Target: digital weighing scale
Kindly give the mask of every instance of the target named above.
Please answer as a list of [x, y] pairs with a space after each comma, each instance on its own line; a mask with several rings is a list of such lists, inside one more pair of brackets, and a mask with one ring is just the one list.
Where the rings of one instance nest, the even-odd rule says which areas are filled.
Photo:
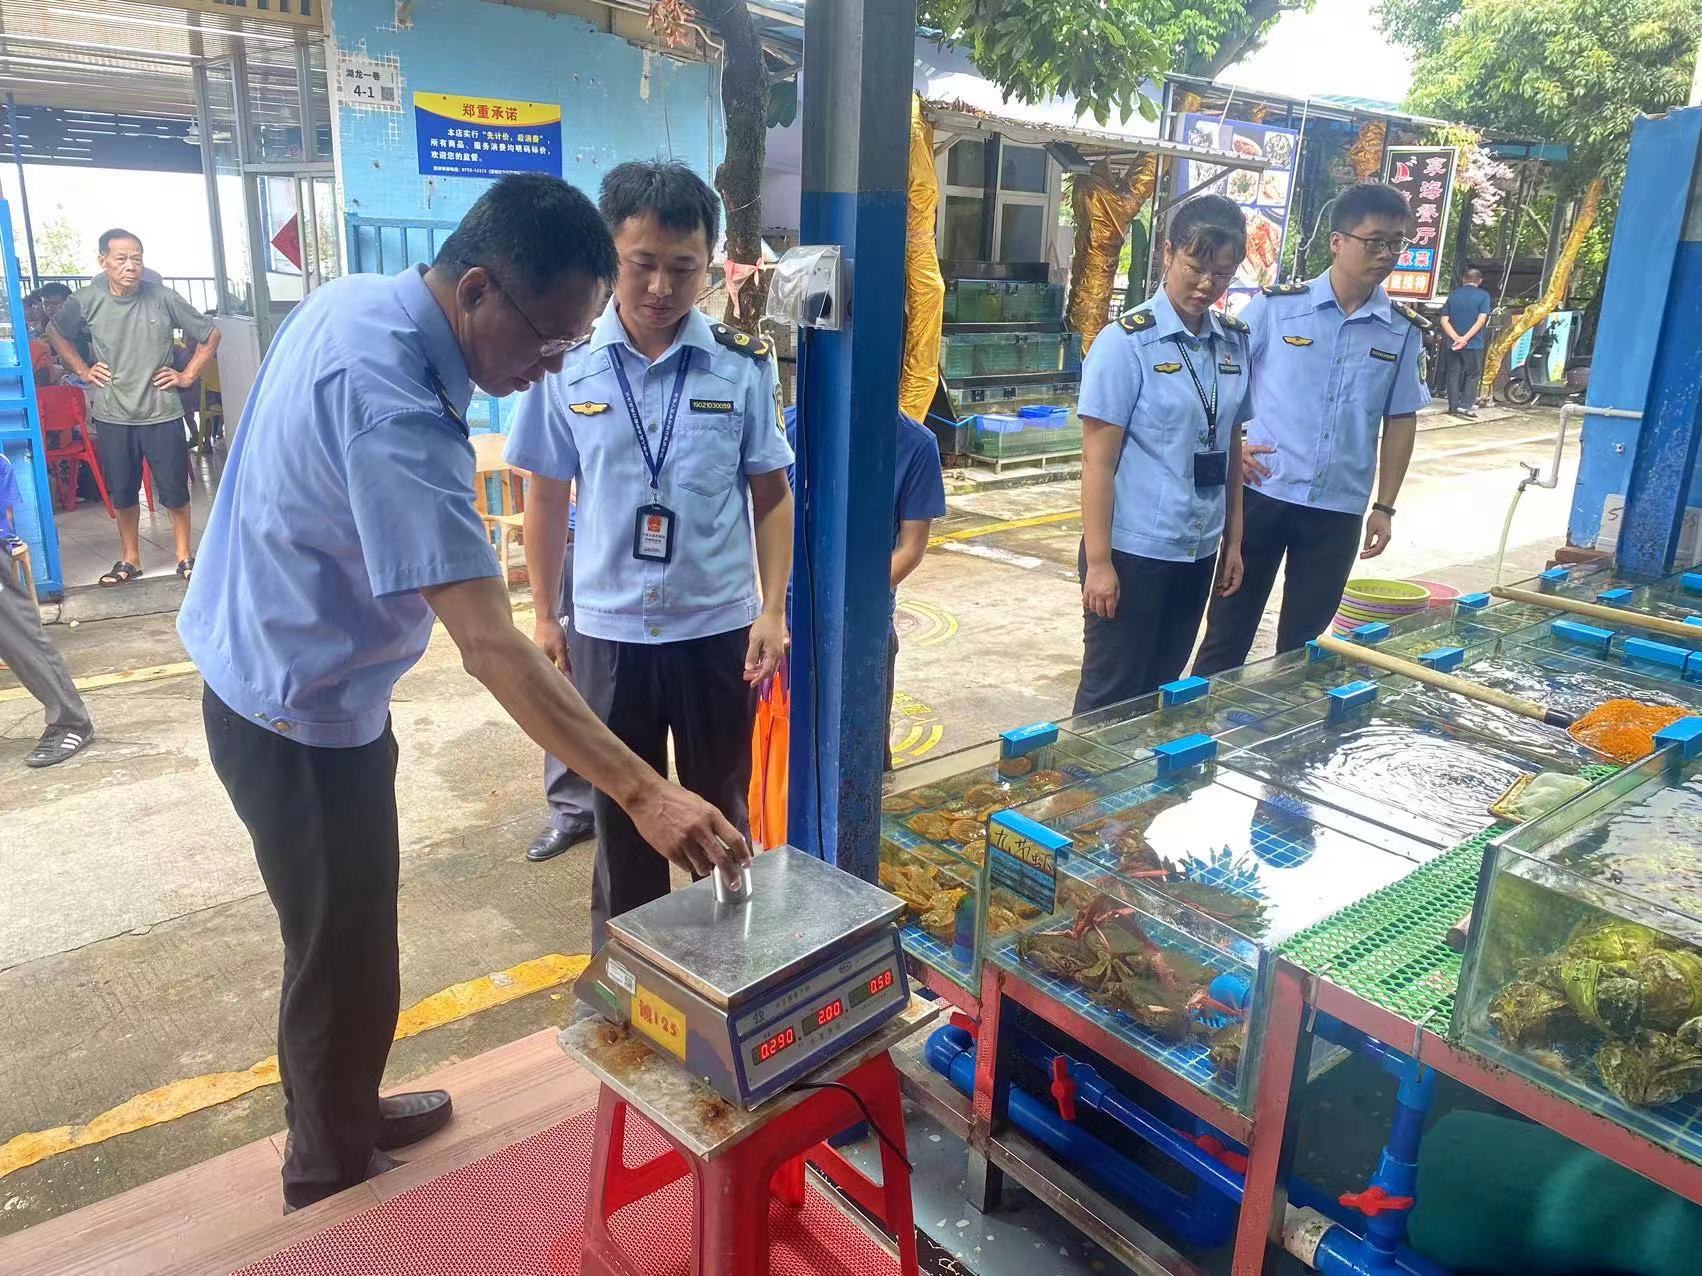
[[896, 924], [904, 906], [896, 896], [787, 845], [754, 857], [741, 888], [730, 888], [717, 874], [612, 919], [607, 924], [608, 940], [575, 984], [575, 995], [606, 1017], [626, 1023], [660, 1054], [670, 1055], [727, 1101], [752, 1108], [877, 1029], [909, 1004], [909, 991]]

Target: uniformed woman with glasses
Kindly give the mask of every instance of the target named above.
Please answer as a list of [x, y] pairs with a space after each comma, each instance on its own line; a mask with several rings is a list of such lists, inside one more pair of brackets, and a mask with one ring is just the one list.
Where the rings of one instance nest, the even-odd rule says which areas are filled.
[[1245, 254], [1246, 229], [1241, 209], [1221, 195], [1207, 194], [1180, 205], [1167, 226], [1162, 287], [1148, 300], [1101, 331], [1085, 362], [1078, 410], [1084, 429], [1082, 492], [1083, 537], [1079, 563], [1084, 609], [1084, 656], [1074, 712], [1082, 713], [1148, 693], [1180, 675], [1193, 648], [1209, 596], [1232, 594], [1242, 581], [1240, 433], [1251, 412], [1247, 325], [1211, 307], [1223, 294]]

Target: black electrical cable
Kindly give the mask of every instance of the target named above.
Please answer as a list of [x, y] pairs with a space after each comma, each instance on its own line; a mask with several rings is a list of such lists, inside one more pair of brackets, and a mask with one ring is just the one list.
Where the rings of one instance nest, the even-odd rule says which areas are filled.
[[[821, 732], [819, 613], [816, 595], [815, 570], [812, 554], [814, 514], [810, 462], [805, 460], [795, 468], [801, 476], [802, 521], [804, 526], [803, 553], [810, 622], [810, 635], [808, 676], [811, 694], [811, 731], [810, 754], [814, 779], [814, 798], [817, 811], [817, 848], [820, 859], [832, 859], [824, 843], [825, 819], [820, 751], [817, 745]], [[799, 340], [795, 405], [796, 439], [800, 453], [813, 452], [813, 434], [806, 425], [806, 402], [808, 357], [814, 329], [802, 326]]]
[[813, 1090], [836, 1089], [850, 1095], [862, 1112], [865, 1121], [879, 1139], [904, 1165], [907, 1171], [913, 1171], [914, 1167], [903, 1151], [897, 1145], [879, 1126], [873, 1117], [863, 1097], [853, 1088], [840, 1082], [831, 1081], [827, 1082], [797, 1082], [790, 1089], [797, 1090]]

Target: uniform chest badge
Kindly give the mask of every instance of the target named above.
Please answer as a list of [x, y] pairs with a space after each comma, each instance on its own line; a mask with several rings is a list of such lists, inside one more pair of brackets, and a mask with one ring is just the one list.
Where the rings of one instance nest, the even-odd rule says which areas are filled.
[[599, 402], [587, 401], [569, 404], [569, 410], [575, 414], [585, 416], [596, 415], [608, 411], [610, 404], [606, 402]]
[[1286, 344], [1296, 347], [1306, 347], [1314, 344], [1311, 338], [1293, 335], [1285, 335], [1281, 338]]
[[1398, 354], [1372, 347], [1369, 352], [1372, 357], [1381, 361], [1390, 362], [1398, 362]]
[[1219, 364], [1219, 373], [1227, 375], [1238, 375], [1242, 372], [1240, 366], [1232, 361], [1226, 360]]
[[1172, 374], [1180, 371], [1182, 365], [1178, 362], [1167, 362], [1154, 365], [1152, 371], [1162, 374]]
[[693, 398], [689, 400], [690, 409], [695, 412], [731, 414], [734, 410], [734, 403], [730, 400], [723, 400], [699, 398]]

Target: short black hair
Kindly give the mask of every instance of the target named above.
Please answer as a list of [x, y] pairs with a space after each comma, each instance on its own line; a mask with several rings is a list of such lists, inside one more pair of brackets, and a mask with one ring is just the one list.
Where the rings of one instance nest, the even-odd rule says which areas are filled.
[[63, 282], [54, 281], [42, 285], [37, 291], [37, 295], [44, 300], [49, 297], [69, 298], [72, 294], [71, 288]]
[[1330, 228], [1332, 232], [1350, 231], [1368, 219], [1378, 218], [1410, 224], [1411, 212], [1405, 197], [1392, 186], [1376, 182], [1360, 182], [1348, 188], [1337, 197], [1331, 218]]
[[632, 161], [618, 165], [607, 174], [601, 186], [600, 210], [611, 230], [616, 230], [631, 218], [653, 213], [662, 226], [684, 234], [702, 227], [711, 253], [719, 240], [720, 204], [715, 194], [701, 177], [684, 164], [658, 161]]
[[580, 274], [611, 285], [619, 271], [613, 240], [598, 211], [584, 193], [559, 178], [542, 174], [509, 174], [500, 178], [477, 199], [437, 252], [431, 270], [456, 282], [475, 266], [494, 272], [502, 285], [526, 290], [534, 296], [544, 293], [566, 274]]
[[1202, 194], [1183, 203], [1170, 218], [1166, 237], [1169, 248], [1203, 258], [1215, 257], [1226, 248], [1232, 249], [1238, 261], [1245, 256], [1246, 238], [1246, 222], [1241, 208], [1225, 196], [1218, 194]]
[[99, 236], [98, 245], [99, 254], [103, 256], [107, 254], [113, 241], [117, 239], [130, 239], [137, 243], [139, 250], [143, 247], [140, 237], [129, 230], [115, 227], [104, 232]]

